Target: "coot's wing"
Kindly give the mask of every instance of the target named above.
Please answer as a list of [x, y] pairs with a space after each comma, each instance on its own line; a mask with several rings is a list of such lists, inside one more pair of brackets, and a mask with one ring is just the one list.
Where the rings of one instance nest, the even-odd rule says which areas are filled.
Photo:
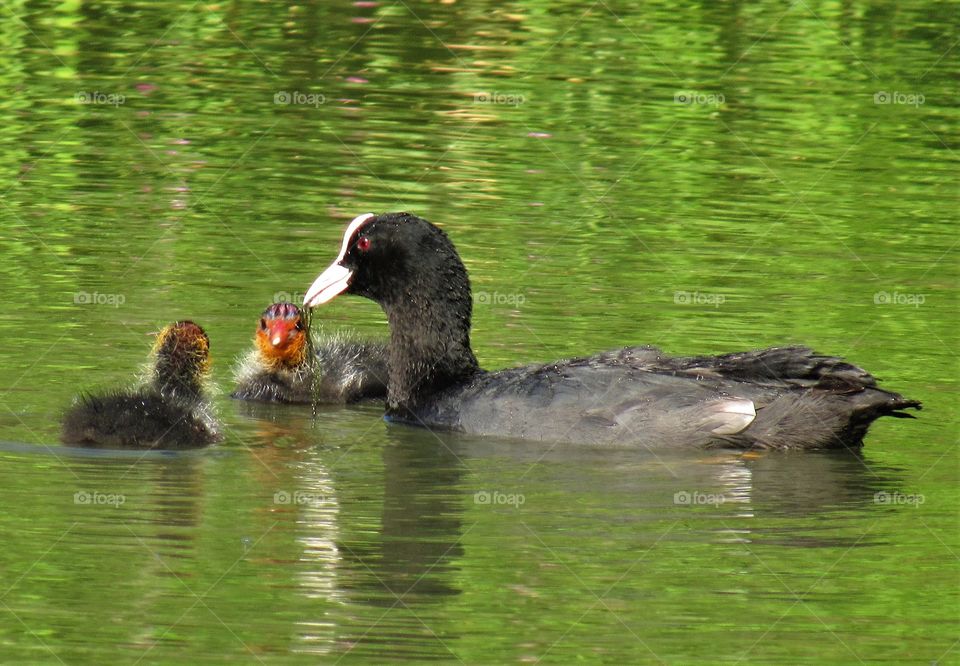
[[876, 386], [876, 381], [868, 372], [837, 357], [821, 355], [806, 347], [792, 346], [733, 353], [715, 356], [681, 357], [659, 357], [655, 362], [649, 358], [649, 348], [630, 348], [623, 350], [629, 356], [635, 356], [634, 349], [642, 350], [641, 363], [652, 371], [669, 371], [700, 376], [708, 376], [774, 386], [795, 386], [855, 390]]
[[654, 447], [677, 445], [706, 446], [721, 436], [732, 435], [749, 426], [756, 416], [757, 401], [763, 403], [775, 396], [769, 389], [745, 386], [717, 378], [696, 378], [671, 372], [655, 372], [627, 365], [610, 365], [593, 357], [557, 364], [513, 369], [484, 375], [468, 387], [438, 402], [439, 409], [428, 416], [429, 422], [439, 422], [470, 433], [552, 441], [581, 442], [591, 444], [631, 443]]

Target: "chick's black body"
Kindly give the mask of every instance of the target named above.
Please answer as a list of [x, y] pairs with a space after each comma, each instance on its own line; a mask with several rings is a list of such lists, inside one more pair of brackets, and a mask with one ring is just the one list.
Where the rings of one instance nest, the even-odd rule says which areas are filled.
[[268, 402], [344, 404], [385, 398], [387, 389], [386, 344], [350, 339], [341, 334], [316, 339], [313, 345], [309, 344], [310, 333], [299, 308], [292, 303], [279, 302], [271, 305], [262, 313], [254, 339], [254, 347], [238, 365], [235, 374], [237, 388], [231, 396], [238, 399]]
[[171, 449], [200, 447], [217, 440], [210, 420], [197, 404], [166, 396], [152, 388], [143, 388], [130, 393], [117, 392], [113, 394], [82, 396], [79, 402], [64, 416], [62, 441], [66, 443], [108, 448]]
[[899, 410], [919, 407], [921, 403], [878, 388], [871, 374], [838, 358], [820, 355], [804, 347], [785, 347], [715, 356], [670, 357], [651, 347], [633, 347], [587, 357], [493, 372], [481, 371], [470, 347], [471, 294], [467, 272], [448, 237], [441, 230], [416, 216], [403, 213], [358, 217], [347, 229], [339, 259], [313, 284], [305, 300], [309, 304], [323, 303], [342, 291], [372, 298], [385, 310], [391, 329], [387, 415], [393, 420], [478, 434], [549, 441], [607, 445], [763, 448], [846, 448], [859, 446], [870, 423], [881, 415], [908, 416]]
[[348, 340], [335, 337], [324, 340], [316, 346], [314, 366], [307, 362], [295, 367], [266, 367], [255, 351], [242, 362], [236, 373], [237, 387], [230, 397], [243, 400], [299, 404], [348, 404], [370, 400], [384, 400], [387, 392], [387, 353], [385, 344], [375, 342]]
[[61, 438], [64, 443], [105, 448], [172, 449], [201, 447], [218, 440], [220, 436], [204, 395], [203, 382], [209, 366], [209, 340], [201, 328], [187, 320], [167, 326], [160, 334], [154, 349], [155, 357], [149, 381], [143, 387], [130, 391], [116, 391], [100, 395], [83, 395], [63, 416]]

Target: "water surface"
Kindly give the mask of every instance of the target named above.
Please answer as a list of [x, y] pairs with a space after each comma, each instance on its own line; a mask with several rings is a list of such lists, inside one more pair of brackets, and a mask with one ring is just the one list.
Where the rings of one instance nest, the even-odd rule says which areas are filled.
[[[955, 7], [947, 3], [429, 3], [108, 3], [12, 1], [0, 23], [0, 174], [0, 299], [0, 536], [0, 658], [19, 663], [159, 663], [253, 659], [261, 662], [668, 663], [953, 663], [958, 661], [957, 146]], [[344, 224], [360, 212], [408, 210], [444, 226], [470, 269], [475, 292], [474, 345], [484, 367], [495, 368], [637, 344], [656, 344], [673, 353], [712, 353], [799, 342], [866, 366], [892, 388], [926, 403], [920, 420], [876, 423], [861, 457], [831, 454], [646, 453], [498, 442], [387, 426], [376, 408], [319, 409], [240, 405], [228, 399], [233, 360], [248, 347], [259, 311], [277, 297], [296, 300], [336, 253]], [[197, 320], [211, 335], [225, 443], [204, 451], [144, 456], [68, 449], [57, 444], [59, 416], [78, 391], [133, 383], [158, 328], [181, 317]], [[317, 312], [325, 329], [385, 336], [385, 319], [374, 304], [346, 296]]]

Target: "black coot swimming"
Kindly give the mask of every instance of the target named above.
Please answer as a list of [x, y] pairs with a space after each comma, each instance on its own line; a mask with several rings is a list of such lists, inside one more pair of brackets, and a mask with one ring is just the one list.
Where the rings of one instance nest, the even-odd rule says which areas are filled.
[[879, 388], [871, 374], [839, 358], [820, 355], [804, 347], [775, 348], [716, 356], [670, 357], [651, 347], [633, 347], [581, 358], [492, 372], [481, 371], [470, 345], [472, 299], [467, 272], [447, 234], [428, 222], [408, 213], [357, 216], [347, 227], [338, 258], [312, 284], [303, 303], [311, 308], [346, 292], [374, 299], [385, 311], [390, 327], [387, 415], [389, 419], [477, 434], [560, 442], [614, 445], [788, 449], [859, 447], [870, 423], [882, 415], [905, 417], [904, 408], [920, 408], [919, 402]]
[[82, 395], [63, 417], [61, 438], [64, 443], [107, 448], [176, 449], [200, 447], [219, 440], [220, 435], [205, 395], [204, 384], [209, 373], [209, 339], [201, 327], [190, 321], [179, 321], [166, 327], [159, 333], [154, 348], [154, 363], [147, 383], [138, 389], [97, 395]]
[[235, 373], [237, 388], [231, 396], [238, 399], [269, 402], [346, 404], [371, 399], [385, 399], [387, 390], [386, 344], [353, 340], [337, 335], [314, 341], [314, 363], [309, 362], [308, 332], [300, 309], [291, 303], [273, 303], [262, 313], [255, 335], [255, 347], [239, 364]]

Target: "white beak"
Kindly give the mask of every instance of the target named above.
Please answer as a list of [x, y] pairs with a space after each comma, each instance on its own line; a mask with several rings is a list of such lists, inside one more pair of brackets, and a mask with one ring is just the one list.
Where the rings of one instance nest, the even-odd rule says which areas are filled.
[[336, 296], [346, 290], [353, 272], [336, 262], [328, 267], [313, 283], [306, 293], [303, 303], [304, 307], [314, 307], [330, 301]]
[[357, 230], [369, 219], [375, 217], [373, 213], [367, 213], [356, 217], [350, 222], [345, 231], [338, 257], [314, 282], [309, 289], [304, 299], [304, 307], [313, 307], [327, 302], [348, 288], [352, 272], [340, 264], [346, 255], [350, 241]]

